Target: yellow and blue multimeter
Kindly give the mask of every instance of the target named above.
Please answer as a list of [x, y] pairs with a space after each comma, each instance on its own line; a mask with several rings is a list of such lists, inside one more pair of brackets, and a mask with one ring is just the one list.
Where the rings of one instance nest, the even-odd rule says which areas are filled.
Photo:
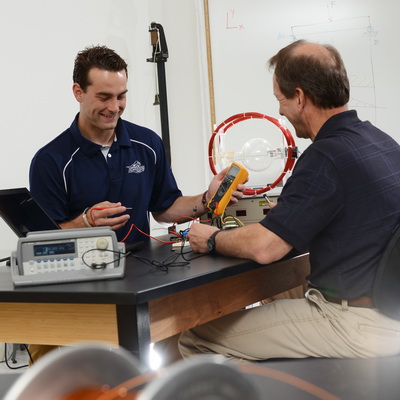
[[238, 184], [245, 183], [248, 177], [248, 171], [244, 167], [237, 163], [233, 162], [230, 167], [223, 179], [218, 189], [209, 202], [207, 206], [215, 215], [219, 215], [223, 214], [226, 208], [230, 201], [232, 191], [236, 189]]

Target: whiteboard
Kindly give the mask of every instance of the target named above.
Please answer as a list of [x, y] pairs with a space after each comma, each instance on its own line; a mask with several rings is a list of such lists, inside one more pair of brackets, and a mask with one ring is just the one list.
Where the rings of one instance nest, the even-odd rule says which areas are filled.
[[[291, 0], [276, 1], [266, 0], [204, 0], [205, 19], [209, 24], [209, 48], [211, 56], [208, 60], [212, 68], [210, 101], [214, 108], [216, 125], [235, 114], [245, 112], [259, 112], [279, 119], [278, 103], [273, 95], [272, 86], [272, 75], [267, 66], [268, 59], [294, 40], [303, 39], [319, 43], [327, 43], [336, 47], [342, 55], [348, 74], [351, 87], [349, 109], [356, 109], [361, 119], [370, 121], [400, 142], [400, 133], [397, 122], [397, 94], [400, 88], [400, 57], [398, 53], [397, 39], [400, 32], [398, 19], [400, 4], [397, 0]], [[295, 138], [301, 152], [311, 143], [307, 140]], [[238, 129], [243, 135], [249, 128], [244, 125]], [[294, 128], [286, 121], [289, 129], [295, 137]]]

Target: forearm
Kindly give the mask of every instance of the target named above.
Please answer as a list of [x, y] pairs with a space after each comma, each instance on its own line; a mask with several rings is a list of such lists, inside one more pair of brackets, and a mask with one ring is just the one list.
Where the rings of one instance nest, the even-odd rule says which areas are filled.
[[83, 216], [82, 214], [72, 220], [59, 223], [59, 226], [63, 229], [67, 229], [84, 228], [88, 226], [84, 223]]
[[[157, 222], [163, 222], [170, 223], [174, 222], [180, 218], [184, 217], [193, 218], [197, 218], [206, 213], [209, 209], [205, 206], [209, 200], [207, 191], [205, 194], [201, 194], [193, 196], [182, 196], [176, 199], [175, 201], [169, 208], [162, 212], [152, 214]], [[181, 219], [180, 222], [184, 222]]]
[[[261, 264], [267, 264], [280, 259], [286, 255], [293, 247], [274, 233], [258, 223], [244, 226], [244, 227], [220, 231], [215, 237], [215, 251], [219, 254], [231, 257], [249, 259], [257, 262]], [[209, 225], [196, 223], [191, 226], [188, 237], [193, 250], [200, 253], [208, 253], [208, 239], [217, 229]]]
[[216, 251], [220, 254], [232, 257], [250, 259], [262, 264], [267, 264], [278, 260], [285, 256], [292, 248], [289, 244], [260, 224], [256, 223], [240, 228], [220, 232], [216, 238]]
[[[180, 222], [184, 222], [183, 216], [188, 218], [186, 219], [197, 218], [204, 214], [209, 210], [206, 206], [218, 189], [228, 169], [227, 167], [213, 178], [206, 192], [202, 194], [194, 196], [182, 196], [176, 199], [174, 203], [166, 210], [161, 212], [153, 212], [153, 216], [157, 222], [164, 222], [169, 223], [174, 222], [180, 219]], [[229, 204], [235, 204], [239, 199], [243, 197], [243, 193], [242, 192], [245, 188], [244, 184], [240, 184], [232, 191]]]

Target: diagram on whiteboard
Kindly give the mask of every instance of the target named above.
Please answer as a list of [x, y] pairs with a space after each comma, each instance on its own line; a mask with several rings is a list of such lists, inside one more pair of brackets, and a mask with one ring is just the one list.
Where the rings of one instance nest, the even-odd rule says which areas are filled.
[[[349, 59], [356, 54], [357, 59], [357, 63], [352, 63], [346, 67], [347, 69], [351, 89], [350, 94], [349, 108], [354, 109], [363, 109], [362, 114], [369, 119], [372, 123], [376, 123], [376, 109], [377, 105], [375, 87], [373, 58], [371, 46], [378, 44], [378, 32], [376, 32], [371, 24], [371, 19], [368, 15], [367, 17], [352, 18], [341, 20], [335, 20], [333, 19], [326, 23], [320, 23], [309, 25], [292, 26], [291, 33], [293, 40], [304, 39], [311, 41], [317, 41], [331, 44], [336, 47], [341, 47], [341, 54], [344, 60]], [[347, 42], [351, 43], [351, 47], [343, 46], [339, 45]]]
[[[400, 132], [397, 115], [397, 93], [400, 86], [400, 59], [397, 55], [397, 39], [400, 33], [398, 18], [400, 14], [400, 3], [396, 0], [313, 0], [290, 0], [278, 2], [271, 0], [201, 0], [208, 5], [209, 35], [210, 39], [208, 45], [210, 54], [207, 75], [212, 81], [212, 90], [205, 97], [209, 95], [211, 113], [217, 125], [233, 115], [246, 112], [258, 112], [272, 117], [285, 119], [279, 115], [279, 109], [272, 88], [272, 72], [267, 69], [268, 60], [282, 48], [297, 39], [304, 39], [315, 42], [330, 44], [338, 49], [344, 61], [350, 81], [350, 95], [349, 108], [357, 110], [360, 119], [370, 121], [400, 142]], [[254, 127], [243, 124], [240, 128], [238, 134], [231, 132], [229, 136], [236, 137], [262, 135], [269, 140], [276, 140], [276, 131], [264, 132], [266, 125], [259, 127], [254, 123]], [[301, 153], [310, 144], [309, 140], [295, 139]], [[288, 121], [284, 121], [293, 135], [295, 131]], [[206, 132], [207, 140], [212, 132]], [[241, 142], [235, 146], [240, 149]]]

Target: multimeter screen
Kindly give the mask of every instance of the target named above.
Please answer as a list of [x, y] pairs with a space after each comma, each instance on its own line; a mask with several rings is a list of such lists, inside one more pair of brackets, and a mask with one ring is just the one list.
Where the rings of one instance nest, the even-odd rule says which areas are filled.
[[239, 173], [240, 169], [237, 165], [232, 165], [223, 180], [215, 196], [214, 197], [214, 201], [220, 201], [229, 188], [231, 184]]
[[33, 246], [34, 252], [34, 256], [47, 256], [63, 254], [68, 254], [75, 253], [75, 243], [73, 242], [67, 242], [65, 243], [60, 243], [41, 245], [35, 245]]
[[236, 190], [238, 184], [241, 184], [246, 182], [248, 175], [248, 173], [246, 169], [238, 164], [232, 163], [217, 190], [207, 205], [208, 209], [212, 211], [216, 215], [221, 215], [224, 211], [230, 200], [233, 190]]
[[232, 165], [229, 170], [227, 174], [227, 177], [231, 178], [229, 179], [234, 179], [237, 175], [240, 170], [240, 168], [238, 166], [234, 165]]

